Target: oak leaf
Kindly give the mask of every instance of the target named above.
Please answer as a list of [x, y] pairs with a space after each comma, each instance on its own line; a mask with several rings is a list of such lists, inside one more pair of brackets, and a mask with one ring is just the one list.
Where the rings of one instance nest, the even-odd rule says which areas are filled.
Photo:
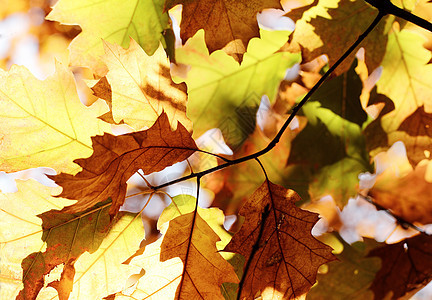
[[417, 165], [415, 169], [399, 177], [397, 174], [387, 174], [391, 172], [385, 172], [377, 177], [376, 182], [372, 189], [369, 191], [369, 195], [373, 198], [375, 202], [386, 208], [390, 209], [398, 216], [409, 222], [419, 222], [424, 224], [428, 224], [432, 223], [432, 185], [431, 180], [427, 181], [426, 176], [427, 169], [432, 167], [431, 161], [423, 161]]
[[396, 244], [388, 245], [372, 250], [368, 256], [373, 257], [378, 256], [382, 261], [382, 265], [375, 278], [370, 288], [374, 293], [376, 299], [399, 299], [404, 296], [413, 294], [432, 280], [432, 237], [422, 234], [402, 241]]
[[74, 160], [84, 169], [75, 175], [62, 173], [58, 175], [50, 176], [58, 185], [62, 186], [63, 190], [59, 197], [78, 200], [78, 202], [65, 208], [64, 212], [71, 213], [80, 212], [108, 199], [113, 199], [109, 215], [114, 216], [124, 202], [126, 193], [126, 181], [136, 172], [141, 169], [146, 175], [151, 173], [160, 171], [169, 166], [186, 159], [197, 150], [197, 146], [187, 130], [179, 123], [176, 130], [172, 132], [167, 115], [163, 112], [150, 129], [117, 136], [109, 134], [92, 137], [94, 153], [88, 158]]
[[210, 55], [203, 39], [203, 33], [201, 29], [193, 38], [189, 39], [185, 46], [176, 51], [176, 62], [192, 66], [185, 79], [188, 89], [188, 100], [187, 115], [193, 123], [194, 136], [198, 137], [208, 130], [214, 128], [220, 128], [228, 145], [233, 148], [238, 147], [255, 128], [256, 112], [259, 106], [262, 95], [266, 94], [273, 103], [280, 81], [285, 75], [287, 69], [300, 61], [300, 56], [296, 54], [277, 52], [287, 39], [288, 32], [282, 31], [269, 32], [261, 31], [262, 37], [251, 40], [241, 65], [232, 58], [222, 51], [216, 51]]
[[386, 132], [394, 132], [399, 128], [406, 118], [413, 114], [417, 109], [423, 106], [423, 110], [427, 113], [432, 113], [432, 102], [428, 100], [428, 96], [432, 91], [432, 87], [427, 79], [432, 77], [432, 65], [428, 63], [432, 56], [431, 52], [423, 47], [424, 40], [422, 36], [406, 30], [398, 32], [395, 31], [390, 34], [385, 57], [382, 63], [383, 69], [382, 75], [377, 83], [378, 92], [385, 95], [391, 99], [395, 105], [395, 109], [382, 117], [381, 124]]
[[106, 105], [99, 100], [90, 107], [84, 106], [79, 100], [72, 72], [57, 62], [55, 73], [43, 81], [36, 79], [25, 67], [13, 65], [9, 71], [0, 70], [0, 169], [7, 172], [13, 172], [35, 167], [51, 167], [58, 171], [75, 173], [78, 168], [71, 160], [80, 157], [85, 157], [91, 153], [91, 136], [110, 131], [110, 125], [96, 118], [107, 110]]
[[[331, 248], [315, 239], [310, 232], [313, 226], [318, 220], [318, 215], [298, 208], [294, 204], [301, 199], [295, 192], [269, 182], [264, 182], [248, 200], [238, 213], [246, 218], [239, 232], [236, 233], [224, 251], [240, 253], [246, 258], [246, 264], [250, 264], [249, 272], [246, 273], [241, 298], [254, 298], [259, 291], [264, 300], [279, 297], [286, 299], [293, 299], [307, 292], [315, 282], [318, 266], [336, 259], [331, 253]], [[256, 243], [259, 247], [251, 258]], [[263, 215], [267, 212], [268, 216], [263, 220]]]
[[169, 9], [179, 4], [183, 4], [182, 19], [180, 26], [181, 31], [180, 33], [183, 44], [190, 38], [200, 29], [204, 29], [205, 33], [205, 41], [210, 52], [221, 49], [231, 42], [238, 40], [242, 42], [236, 45], [234, 53], [243, 54], [251, 38], [260, 36], [256, 15], [266, 8], [274, 8], [283, 9], [279, 0], [252, 0], [246, 1], [224, 0], [201, 0], [197, 1], [175, 0], [166, 0], [166, 8]]
[[[186, 86], [184, 83], [176, 84], [172, 81], [170, 73], [170, 63], [161, 45], [152, 56], [148, 56], [136, 42], [131, 39], [129, 49], [124, 49], [117, 45], [104, 42], [105, 54], [102, 59], [107, 66], [109, 70], [106, 76], [111, 88], [106, 88], [108, 94], [111, 89], [112, 95], [112, 113], [115, 124], [123, 121], [137, 130], [139, 130], [146, 126], [152, 126], [161, 113], [165, 111], [173, 128], [177, 127], [177, 121], [181, 122], [189, 131], [193, 127], [190, 121], [186, 116], [186, 105], [187, 101]], [[110, 95], [100, 95], [106, 97]]]
[[105, 75], [106, 67], [99, 57], [104, 53], [102, 39], [112, 43], [116, 43], [124, 47], [128, 47], [130, 37], [140, 42], [140, 46], [151, 56], [159, 46], [160, 40], [163, 40], [163, 32], [167, 27], [169, 18], [167, 13], [163, 11], [164, 0], [144, 0], [122, 1], [110, 0], [106, 1], [92, 0], [61, 0], [54, 5], [53, 9], [47, 17], [48, 20], [56, 21], [66, 24], [78, 25], [82, 28], [82, 32], [74, 39], [70, 45], [70, 56], [71, 64], [77, 66], [85, 66], [89, 67], [101, 76]]
[[[329, 65], [333, 65], [354, 42], [357, 38], [369, 25], [377, 14], [377, 11], [362, 0], [320, 0], [318, 5], [303, 14], [302, 18], [296, 22], [296, 28], [293, 34], [291, 46], [300, 45], [303, 53], [303, 60], [310, 61], [323, 54], [327, 55], [329, 59]], [[365, 60], [369, 71], [376, 69], [380, 64], [384, 56], [387, 42], [387, 37], [385, 34], [385, 22], [381, 22], [374, 31], [372, 31], [361, 45], [365, 50]], [[355, 58], [355, 51], [335, 70], [334, 74], [340, 75], [348, 70]], [[290, 17], [290, 12], [285, 15]]]
[[[61, 207], [69, 201], [52, 197], [51, 193], [60, 188], [51, 188], [45, 187], [34, 181], [17, 181], [18, 192], [0, 194], [0, 198], [2, 205], [1, 222], [8, 225], [1, 227], [1, 244], [2, 262], [2, 273], [8, 281], [2, 282], [1, 298], [10, 299], [16, 296], [21, 287], [20, 282], [25, 284], [17, 299], [54, 298], [67, 299], [68, 295], [73, 298], [79, 295], [85, 295], [90, 298], [100, 298], [107, 294], [120, 290], [130, 274], [137, 271], [137, 267], [122, 265], [122, 262], [135, 251], [144, 235], [141, 219], [131, 214], [125, 214], [110, 225], [110, 218], [108, 213], [109, 203], [105, 203], [86, 212], [75, 214], [66, 214], [59, 210], [45, 210], [51, 207]], [[50, 282], [46, 275], [51, 275], [62, 266], [63, 270], [60, 280]], [[54, 289], [44, 288], [44, 283], [58, 290], [58, 295], [53, 294]], [[46, 211], [36, 217], [36, 213]], [[42, 229], [40, 225], [42, 219]]]
[[131, 259], [130, 264], [136, 265], [145, 269], [145, 275], [141, 278], [132, 294], [117, 293], [113, 299], [224, 299], [221, 293], [221, 285], [225, 282], [231, 282], [238, 283], [238, 278], [234, 272], [233, 268], [223, 257], [219, 251], [228, 243], [230, 236], [223, 228], [224, 217], [222, 211], [216, 208], [204, 209], [200, 208], [194, 213], [196, 198], [188, 195], [180, 195], [173, 198], [173, 202], [164, 210], [158, 222], [158, 227], [163, 236], [155, 242], [146, 246], [142, 254]]

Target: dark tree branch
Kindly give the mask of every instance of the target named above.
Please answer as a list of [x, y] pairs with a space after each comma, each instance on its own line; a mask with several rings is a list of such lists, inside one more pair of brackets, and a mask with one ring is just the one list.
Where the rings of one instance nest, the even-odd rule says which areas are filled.
[[398, 7], [393, 4], [388, 0], [364, 0], [368, 3], [379, 10], [382, 14], [391, 14], [401, 18], [414, 24], [427, 30], [432, 32], [432, 23], [429, 22], [409, 12]]

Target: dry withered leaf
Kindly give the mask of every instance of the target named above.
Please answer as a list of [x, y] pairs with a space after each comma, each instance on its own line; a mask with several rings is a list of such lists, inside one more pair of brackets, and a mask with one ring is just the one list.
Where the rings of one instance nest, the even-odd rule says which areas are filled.
[[199, 214], [189, 213], [176, 218], [170, 222], [168, 230], [164, 237], [161, 246], [161, 254], [160, 258], [161, 262], [177, 257], [180, 257], [183, 262], [184, 267], [180, 284], [176, 291], [175, 299], [224, 299], [221, 293], [220, 285], [225, 282], [232, 282], [237, 283], [238, 279], [233, 268], [218, 252], [215, 243], [221, 239]]
[[[246, 217], [245, 221], [240, 230], [223, 251], [235, 252], [242, 254], [250, 265], [249, 271], [246, 273], [241, 298], [246, 299], [252, 299], [259, 291], [264, 299], [274, 299], [274, 297], [280, 297], [284, 299], [293, 299], [307, 292], [315, 282], [318, 267], [325, 263], [335, 260], [330, 247], [320, 242], [312, 236], [311, 229], [318, 220], [318, 215], [298, 208], [294, 203], [302, 199], [295, 192], [269, 182], [264, 182], [249, 199], [240, 210], [239, 214]], [[262, 229], [262, 233], [258, 249], [252, 258], [253, 249]], [[268, 217], [262, 220], [262, 216], [267, 206], [269, 210]]]
[[[396, 244], [388, 245], [372, 250], [369, 255], [370, 257], [377, 256], [381, 258], [382, 262], [382, 266], [375, 278], [370, 289], [375, 293], [375, 299], [398, 299], [408, 293], [412, 293], [425, 286], [432, 278], [432, 237], [425, 235], [419, 235], [414, 237], [404, 240]], [[391, 298], [386, 298], [391, 291], [392, 293]]]
[[104, 201], [110, 197], [112, 201], [110, 212], [111, 216], [115, 215], [124, 201], [126, 192], [126, 181], [136, 172], [140, 169], [146, 174], [160, 171], [169, 166], [186, 159], [198, 149], [189, 132], [179, 122], [176, 130], [172, 131], [166, 114], [162, 113], [153, 126], [147, 130], [116, 136], [106, 134], [92, 138], [94, 152], [89, 158], [74, 160], [84, 169], [75, 175], [62, 173], [58, 175], [50, 176], [58, 185], [63, 186], [63, 192], [58, 196], [79, 201], [63, 210], [67, 213], [80, 212], [100, 202]]
[[241, 40], [240, 44], [233, 43], [233, 47], [238, 48], [235, 50], [230, 49], [230, 52], [243, 54], [251, 38], [260, 36], [258, 24], [256, 18], [256, 14], [266, 8], [272, 8], [283, 9], [279, 0], [251, 0], [247, 1], [225, 0], [219, 0], [215, 1], [211, 0], [187, 1], [183, 0], [167, 0], [165, 5], [167, 10], [179, 4], [183, 4], [182, 19], [180, 26], [181, 30], [181, 36], [183, 43], [193, 36], [201, 27], [205, 32], [205, 41], [210, 52], [221, 49], [231, 42], [237, 40]]

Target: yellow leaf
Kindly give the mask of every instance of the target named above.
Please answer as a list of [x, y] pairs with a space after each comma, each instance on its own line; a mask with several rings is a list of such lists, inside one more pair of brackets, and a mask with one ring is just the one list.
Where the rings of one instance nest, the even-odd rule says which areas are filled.
[[25, 68], [21, 66], [13, 66], [8, 72], [0, 69], [0, 168], [8, 173], [35, 167], [51, 167], [58, 171], [69, 172], [76, 172], [80, 168], [72, 162], [74, 158], [90, 156], [92, 150], [90, 137], [99, 134], [110, 131], [110, 125], [96, 118], [108, 109], [102, 101], [95, 102], [91, 107], [84, 106], [79, 100], [74, 79], [72, 73], [59, 63], [57, 63], [55, 73], [43, 81], [38, 80]]
[[122, 289], [128, 277], [140, 268], [121, 264], [136, 251], [144, 235], [142, 222], [138, 215], [125, 214], [111, 226], [108, 211], [109, 203], [92, 208], [84, 213], [71, 215], [58, 210], [47, 210], [51, 208], [60, 208], [69, 201], [50, 196], [51, 193], [59, 190], [59, 188], [49, 188], [30, 180], [16, 183], [19, 189], [18, 193], [0, 194], [1, 216], [0, 224], [2, 229], [0, 233], [1, 254], [2, 260], [1, 270], [2, 276], [0, 280], [2, 287], [0, 294], [2, 299], [11, 299], [16, 296], [24, 283], [24, 287], [19, 294], [20, 299], [29, 299], [38, 295], [43, 299], [59, 299], [58, 296], [52, 296], [53, 289], [43, 287], [51, 280], [45, 274], [54, 275], [63, 266], [63, 273], [59, 281], [53, 281], [47, 285], [57, 289], [61, 299], [66, 299], [70, 293], [70, 299], [78, 299], [78, 295], [85, 295], [90, 299], [98, 299]]
[[44, 244], [41, 239], [42, 235], [41, 220], [37, 215], [51, 209], [60, 209], [65, 205], [70, 204], [70, 201], [51, 197], [50, 194], [60, 190], [60, 188], [50, 188], [42, 185], [33, 180], [29, 180], [25, 181], [17, 180], [17, 185], [18, 191], [14, 193], [0, 193], [0, 255], [1, 253], [0, 278], [0, 299], [13, 299], [17, 294], [22, 285], [21, 283], [22, 277], [21, 261], [30, 253], [43, 250]]
[[114, 44], [104, 43], [106, 55], [102, 58], [108, 67], [109, 71], [106, 76], [111, 86], [112, 94], [112, 112], [114, 120], [117, 123], [123, 120], [127, 124], [138, 130], [146, 126], [151, 127], [164, 110], [170, 121], [171, 127], [175, 129], [179, 120], [190, 132], [192, 127], [191, 121], [186, 116], [186, 104], [187, 100], [186, 87], [185, 83], [177, 84], [172, 81], [170, 73], [170, 64], [161, 44], [153, 56], [148, 56], [140, 46], [131, 38], [129, 50]]
[[129, 47], [129, 36], [140, 42], [140, 44], [149, 55], [152, 55], [159, 45], [159, 40], [163, 39], [162, 35], [168, 24], [168, 13], [163, 11], [164, 0], [135, 0], [129, 1], [107, 0], [102, 1], [98, 0], [59, 0], [51, 12], [47, 17], [48, 20], [57, 21], [67, 24], [79, 24], [83, 31], [72, 42], [70, 46], [71, 60], [71, 64], [79, 66], [88, 66], [99, 75], [105, 75], [106, 67], [99, 57], [103, 54], [103, 46], [102, 39], [119, 44], [125, 47]]

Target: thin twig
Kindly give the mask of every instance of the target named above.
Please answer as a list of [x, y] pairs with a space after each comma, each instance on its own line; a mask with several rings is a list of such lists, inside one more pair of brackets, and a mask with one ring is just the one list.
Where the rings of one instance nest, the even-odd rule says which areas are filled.
[[373, 205], [379, 210], [380, 210], [384, 211], [395, 219], [397, 223], [398, 223], [404, 228], [411, 228], [423, 234], [429, 235], [425, 230], [406, 220], [392, 212], [390, 209], [386, 208], [379, 204], [374, 201], [372, 197], [359, 194], [358, 195], [359, 197], [364, 200]]

